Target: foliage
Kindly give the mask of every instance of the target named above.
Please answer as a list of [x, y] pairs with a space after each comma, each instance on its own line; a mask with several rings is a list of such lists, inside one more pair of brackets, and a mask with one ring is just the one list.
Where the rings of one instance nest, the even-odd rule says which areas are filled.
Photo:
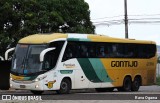
[[19, 39], [23, 37], [31, 34], [40, 33], [44, 33], [59, 32], [61, 29], [61, 32], [65, 32], [88, 33], [94, 33], [94, 26], [93, 26], [91, 21], [90, 20], [90, 13], [88, 4], [83, 0], [0, 0], [0, 48], [1, 52], [0, 54], [4, 53], [5, 49], [8, 45], [11, 46], [13, 41], [16, 43]]
[[156, 80], [156, 84], [160, 86], [160, 77], [157, 77]]

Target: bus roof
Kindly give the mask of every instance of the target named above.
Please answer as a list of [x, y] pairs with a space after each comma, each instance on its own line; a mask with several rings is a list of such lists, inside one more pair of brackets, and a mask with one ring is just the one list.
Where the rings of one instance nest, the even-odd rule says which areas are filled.
[[19, 39], [19, 43], [30, 44], [43, 44], [51, 42], [55, 40], [60, 40], [64, 39], [62, 40], [78, 41], [87, 41], [102, 42], [114, 42], [129, 43], [135, 43], [150, 44], [154, 44], [156, 43], [152, 41], [140, 40], [128, 39], [116, 38], [103, 35], [91, 34], [85, 34], [69, 33], [53, 33], [49, 34], [36, 34], [25, 37], [20, 40]]

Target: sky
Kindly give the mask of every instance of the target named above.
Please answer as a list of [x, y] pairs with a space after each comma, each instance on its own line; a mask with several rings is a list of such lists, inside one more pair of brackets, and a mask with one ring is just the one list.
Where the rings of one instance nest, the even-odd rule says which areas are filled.
[[[127, 0], [128, 11], [129, 27], [129, 37], [130, 39], [145, 40], [150, 40], [155, 41], [159, 46], [160, 44], [160, 0]], [[124, 21], [124, 0], [84, 0], [89, 4], [90, 14], [91, 20], [96, 27], [95, 32], [97, 33], [95, 34], [100, 34], [107, 35], [113, 37], [124, 38], [125, 36], [125, 29], [123, 19]], [[103, 23], [106, 22], [105, 24]]]

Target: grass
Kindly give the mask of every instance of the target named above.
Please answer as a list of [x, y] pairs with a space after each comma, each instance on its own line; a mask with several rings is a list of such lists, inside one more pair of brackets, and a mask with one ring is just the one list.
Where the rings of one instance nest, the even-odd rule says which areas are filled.
[[160, 77], [157, 77], [156, 80], [156, 84], [160, 86]]

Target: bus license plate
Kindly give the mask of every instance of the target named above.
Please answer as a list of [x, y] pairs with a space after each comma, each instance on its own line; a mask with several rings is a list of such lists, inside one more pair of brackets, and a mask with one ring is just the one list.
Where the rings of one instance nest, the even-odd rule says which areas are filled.
[[25, 85], [20, 85], [20, 88], [25, 88]]

